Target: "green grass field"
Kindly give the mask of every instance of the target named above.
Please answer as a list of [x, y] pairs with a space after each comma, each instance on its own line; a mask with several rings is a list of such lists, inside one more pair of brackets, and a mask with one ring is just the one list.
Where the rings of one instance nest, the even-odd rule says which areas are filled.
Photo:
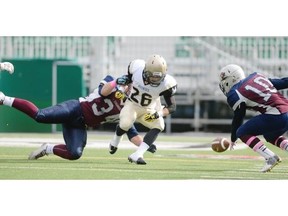
[[[119, 149], [115, 155], [109, 155], [108, 148], [93, 148], [87, 147], [84, 151], [83, 157], [76, 161], [68, 161], [53, 155], [46, 156], [34, 161], [27, 160], [29, 153], [39, 147], [39, 144], [34, 147], [18, 147], [0, 146], [0, 179], [19, 180], [60, 180], [64, 179], [79, 180], [188, 180], [201, 179], [256, 180], [277, 180], [288, 179], [288, 154], [271, 145], [267, 145], [282, 158], [282, 162], [269, 173], [260, 173], [259, 171], [264, 164], [264, 160], [251, 150], [247, 148], [221, 153], [216, 153], [211, 150], [195, 150], [195, 148], [177, 149], [163, 149], [159, 148], [155, 154], [145, 153], [145, 159], [148, 165], [138, 165], [129, 163], [127, 159], [128, 155], [135, 151], [135, 149], [121, 149], [121, 143]], [[211, 137], [171, 136], [161, 135], [158, 140], [165, 143], [168, 140], [173, 142], [205, 144], [211, 140]], [[53, 136], [50, 134], [31, 134], [14, 135], [5, 134], [1, 137], [31, 137], [44, 138]], [[98, 136], [94, 135], [89, 139], [94, 141], [107, 139], [107, 144], [112, 136]]]
[[[223, 153], [215, 153], [209, 148], [200, 151], [196, 146], [204, 146], [212, 140], [214, 135], [206, 136], [183, 135], [169, 136], [162, 134], [157, 141], [158, 149], [155, 154], [145, 153], [145, 159], [148, 165], [138, 165], [129, 163], [127, 158], [136, 148], [125, 148], [120, 144], [119, 149], [115, 155], [109, 155], [108, 150], [108, 145], [111, 135], [104, 135], [93, 133], [88, 135], [88, 144], [82, 157], [76, 161], [68, 161], [53, 155], [46, 156], [34, 161], [29, 161], [27, 158], [30, 152], [40, 146], [40, 141], [44, 141], [52, 137], [60, 139], [62, 134], [0, 134], [0, 193], [1, 211], [8, 215], [49, 215], [53, 214], [60, 215], [125, 215], [129, 214], [146, 215], [192, 215], [190, 214], [229, 216], [231, 212], [235, 215], [242, 215], [248, 212], [253, 215], [267, 215], [283, 213], [286, 207], [278, 202], [269, 202], [269, 208], [248, 208], [244, 201], [249, 194], [249, 200], [261, 200], [272, 197], [276, 198], [281, 194], [287, 194], [286, 179], [288, 179], [288, 154], [274, 147], [270, 147], [281, 156], [283, 161], [269, 173], [259, 173], [265, 161], [248, 148], [240, 148], [234, 151], [227, 151]], [[162, 148], [168, 143], [172, 146], [182, 144], [188, 148]], [[105, 148], [95, 148], [91, 142], [104, 143]], [[19, 139], [19, 143], [12, 146], [11, 137]], [[21, 146], [22, 142], [27, 144], [27, 138], [32, 139], [30, 145]]]

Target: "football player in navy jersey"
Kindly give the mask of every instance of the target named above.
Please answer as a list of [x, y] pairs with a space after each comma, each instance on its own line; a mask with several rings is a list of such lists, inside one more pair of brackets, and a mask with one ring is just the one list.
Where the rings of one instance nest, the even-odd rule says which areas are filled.
[[[0, 94], [0, 105], [4, 105], [12, 107], [26, 114], [39, 123], [56, 124], [62, 124], [64, 141], [66, 143], [57, 145], [45, 143], [38, 149], [34, 151], [30, 154], [28, 159], [33, 160], [37, 159], [46, 155], [53, 154], [68, 160], [76, 160], [80, 158], [85, 147], [87, 139], [87, 127], [94, 127], [106, 122], [114, 122], [119, 120], [119, 113], [123, 106], [123, 92], [119, 91], [117, 87], [123, 85], [123, 79], [121, 78], [114, 80], [113, 77], [108, 75], [100, 83], [99, 87], [92, 92], [88, 97], [82, 97], [78, 99], [65, 101], [57, 105], [41, 109], [31, 102], [23, 99], [5, 96], [2, 91]], [[127, 134], [130, 141], [139, 146], [142, 141], [142, 137], [138, 133], [135, 127], [133, 125]], [[150, 149], [153, 154], [156, 149], [156, 146], [155, 148]]]
[[[125, 84], [131, 84], [131, 90], [123, 108], [120, 113], [120, 120], [113, 138], [110, 143], [110, 153], [113, 154], [117, 149], [119, 143], [124, 135], [135, 122], [138, 122], [150, 129], [144, 137], [143, 141], [135, 152], [128, 157], [128, 160], [133, 163], [145, 165], [144, 154], [150, 147], [157, 138], [160, 132], [164, 130], [164, 121], [163, 117], [173, 113], [176, 109], [176, 104], [174, 96], [177, 88], [177, 82], [171, 75], [167, 74], [167, 65], [165, 59], [161, 56], [157, 54], [150, 55], [147, 60], [137, 59], [130, 62], [128, 69], [128, 73], [121, 78], [128, 80]], [[166, 103], [165, 107], [161, 107], [160, 98], [162, 95]]]
[[[234, 112], [234, 116], [232, 121], [231, 142], [231, 150], [232, 150], [238, 138], [249, 146], [253, 150], [265, 158], [265, 164], [261, 171], [262, 172], [268, 172], [276, 165], [281, 162], [281, 158], [269, 149], [258, 137], [259, 135], [263, 135], [266, 141], [276, 146], [285, 151], [288, 151], [288, 139], [282, 135], [288, 130], [288, 101], [278, 90], [288, 88], [288, 78], [284, 78], [280, 79], [276, 78], [268, 78], [259, 73], [255, 72], [246, 77], [241, 67], [234, 64], [229, 64], [221, 69], [219, 77], [220, 79], [219, 87], [227, 98], [227, 102]], [[253, 117], [243, 124], [246, 113], [246, 110], [251, 110], [259, 113], [260, 114]]]

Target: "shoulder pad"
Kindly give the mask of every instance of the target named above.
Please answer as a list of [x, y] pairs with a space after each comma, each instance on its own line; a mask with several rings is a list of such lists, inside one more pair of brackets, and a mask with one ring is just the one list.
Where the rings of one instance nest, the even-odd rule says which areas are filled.
[[168, 74], [167, 73], [164, 80], [165, 82], [165, 84], [167, 88], [171, 88], [177, 85], [177, 80], [176, 82], [175, 78]]
[[145, 65], [145, 61], [140, 59], [135, 59], [137, 60], [132, 60], [134, 61], [130, 62], [128, 70], [128, 74], [132, 74], [136, 71], [140, 69], [144, 69]]

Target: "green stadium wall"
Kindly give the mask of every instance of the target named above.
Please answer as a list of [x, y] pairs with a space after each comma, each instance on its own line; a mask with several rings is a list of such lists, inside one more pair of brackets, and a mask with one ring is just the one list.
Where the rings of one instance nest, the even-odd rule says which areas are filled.
[[[52, 72], [53, 64], [59, 60], [35, 60], [23, 59], [19, 60], [15, 59], [2, 59], [2, 61], [8, 61], [14, 64], [15, 72], [11, 75], [8, 73], [0, 73], [0, 89], [6, 96], [16, 97], [26, 99], [32, 102], [41, 109], [52, 105]], [[63, 61], [68, 65], [57, 65], [57, 103], [58, 103], [71, 99], [75, 99], [86, 95], [86, 90], [85, 83], [83, 79], [83, 71], [81, 66], [69, 61]], [[52, 132], [52, 124], [42, 124], [38, 123], [23, 113], [13, 108], [5, 106], [0, 106], [0, 132]], [[57, 126], [58, 131], [62, 126]]]

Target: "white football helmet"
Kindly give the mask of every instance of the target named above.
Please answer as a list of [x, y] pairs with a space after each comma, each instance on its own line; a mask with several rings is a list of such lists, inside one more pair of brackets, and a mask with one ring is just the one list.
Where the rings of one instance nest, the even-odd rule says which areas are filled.
[[162, 56], [156, 54], [152, 54], [154, 55], [149, 56], [145, 63], [145, 67], [144, 69], [143, 76], [146, 82], [150, 84], [152, 86], [157, 87], [162, 82], [165, 77], [167, 69], [167, 64], [165, 60]]
[[220, 71], [219, 80], [220, 78], [219, 86], [224, 95], [228, 95], [227, 94], [234, 85], [239, 82], [243, 79], [245, 78], [245, 74], [243, 70], [240, 66], [233, 64], [229, 64], [222, 68]]

